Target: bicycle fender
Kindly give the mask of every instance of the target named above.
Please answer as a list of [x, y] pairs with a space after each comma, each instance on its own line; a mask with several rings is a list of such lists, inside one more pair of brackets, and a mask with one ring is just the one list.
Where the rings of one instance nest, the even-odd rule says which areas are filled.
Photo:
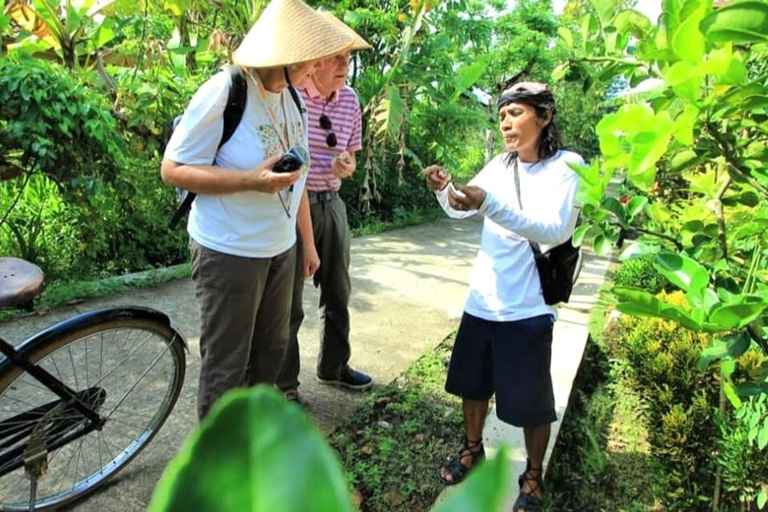
[[[110, 307], [79, 314], [59, 322], [31, 336], [15, 348], [22, 354], [33, 350], [71, 332], [113, 320], [142, 319], [157, 322], [167, 326], [174, 331], [175, 335], [183, 344], [185, 350], [189, 353], [189, 346], [187, 340], [177, 329], [172, 326], [169, 317], [164, 313], [150, 308], [138, 307]], [[0, 365], [0, 371], [5, 367], [9, 360], [5, 359]]]

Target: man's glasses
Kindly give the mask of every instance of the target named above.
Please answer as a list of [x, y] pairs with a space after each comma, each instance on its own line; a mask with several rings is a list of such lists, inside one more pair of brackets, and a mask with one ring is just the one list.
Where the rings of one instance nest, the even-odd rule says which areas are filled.
[[320, 116], [319, 121], [320, 127], [324, 129], [329, 131], [326, 140], [327, 145], [330, 149], [338, 145], [336, 134], [332, 132], [332, 123], [330, 119], [327, 115], [324, 114]]

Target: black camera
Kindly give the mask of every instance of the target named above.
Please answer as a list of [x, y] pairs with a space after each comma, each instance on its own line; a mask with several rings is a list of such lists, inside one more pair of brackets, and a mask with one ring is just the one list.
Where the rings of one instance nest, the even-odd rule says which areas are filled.
[[273, 167], [272, 171], [276, 173], [288, 173], [293, 172], [301, 168], [306, 162], [300, 151], [295, 147], [291, 147], [280, 159]]

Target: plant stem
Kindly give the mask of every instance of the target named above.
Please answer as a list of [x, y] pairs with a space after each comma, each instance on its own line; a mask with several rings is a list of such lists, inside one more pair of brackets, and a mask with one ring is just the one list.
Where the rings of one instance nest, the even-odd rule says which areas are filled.
[[728, 260], [727, 231], [723, 208], [722, 198], [732, 182], [732, 177], [728, 175], [716, 196], [714, 202], [714, 208], [718, 226], [718, 238], [724, 260]]
[[657, 237], [667, 241], [673, 244], [678, 251], [682, 251], [684, 249], [682, 243], [676, 239], [668, 235], [663, 234], [654, 232], [641, 228], [634, 228], [634, 227], [630, 230], [637, 233], [639, 233]]
[[706, 130], [711, 134], [720, 147], [727, 163], [727, 167], [728, 171], [731, 176], [745, 181], [764, 195], [768, 197], [768, 189], [757, 181], [750, 177], [748, 172], [746, 172], [739, 167], [738, 162], [733, 153], [730, 145], [711, 122], [706, 122]]

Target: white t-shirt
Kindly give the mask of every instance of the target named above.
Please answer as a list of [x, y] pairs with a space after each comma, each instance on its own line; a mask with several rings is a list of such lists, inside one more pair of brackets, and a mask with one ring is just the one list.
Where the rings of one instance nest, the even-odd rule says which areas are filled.
[[545, 304], [533, 255], [528, 239], [541, 244], [544, 251], [547, 246], [559, 245], [572, 235], [577, 218], [575, 199], [578, 186], [578, 175], [568, 166], [568, 162], [583, 164], [582, 158], [577, 153], [561, 150], [548, 160], [531, 164], [519, 162], [520, 187], [523, 211], [519, 206], [514, 177], [514, 163], [508, 166], [505, 162], [507, 154], [498, 155], [468, 184], [478, 186], [486, 191], [486, 198], [479, 210], [466, 212], [454, 210], [449, 206], [447, 188], [435, 194], [448, 215], [454, 218], [464, 218], [479, 213], [485, 216], [480, 248], [471, 274], [469, 295], [464, 310], [474, 316], [491, 321], [514, 321], [546, 314], [556, 314], [555, 308]]
[[[229, 74], [223, 71], [212, 77], [196, 92], [174, 132], [165, 151], [165, 158], [181, 164], [194, 165], [210, 165], [215, 160], [215, 165], [233, 170], [249, 170], [271, 156], [282, 155], [292, 146], [300, 147], [309, 161], [307, 127], [287, 88], [280, 93], [272, 93], [260, 87], [257, 74], [245, 67], [244, 72], [247, 82], [247, 98], [242, 119], [229, 140], [217, 151], [223, 130], [223, 114], [229, 91]], [[264, 258], [276, 256], [292, 247], [296, 241], [296, 217], [308, 170], [305, 166], [300, 180], [294, 184], [292, 192], [284, 191], [280, 193], [290, 214], [289, 219], [278, 194], [248, 191], [217, 195], [199, 194], [192, 205], [187, 227], [190, 236], [203, 246], [227, 254], [246, 257]], [[274, 127], [268, 109], [272, 111], [279, 123]], [[277, 129], [283, 132], [279, 139]]]

